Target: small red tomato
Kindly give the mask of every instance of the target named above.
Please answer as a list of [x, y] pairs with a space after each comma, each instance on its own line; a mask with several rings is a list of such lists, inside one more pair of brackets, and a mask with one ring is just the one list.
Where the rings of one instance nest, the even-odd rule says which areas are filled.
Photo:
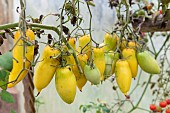
[[170, 113], [170, 109], [166, 109], [166, 113]]
[[151, 104], [150, 106], [150, 110], [155, 111], [156, 109], [156, 108], [155, 104]]
[[162, 14], [162, 10], [159, 10], [160, 14]]
[[167, 104], [167, 102], [165, 101], [163, 101], [159, 103], [159, 106], [163, 108], [165, 108]]
[[170, 99], [166, 99], [167, 105], [169, 105], [170, 103]]

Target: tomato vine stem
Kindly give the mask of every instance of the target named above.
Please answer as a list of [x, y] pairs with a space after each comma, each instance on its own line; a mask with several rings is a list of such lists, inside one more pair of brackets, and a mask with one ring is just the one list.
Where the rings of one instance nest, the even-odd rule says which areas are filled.
[[[45, 25], [37, 23], [27, 23], [27, 26], [34, 27], [38, 29], [51, 30], [58, 34], [59, 36], [60, 34], [61, 33], [57, 27], [49, 25]], [[80, 72], [81, 73], [83, 73], [83, 71], [78, 60], [77, 55], [76, 57], [76, 52], [71, 46], [69, 43], [66, 43], [67, 42], [65, 38], [64, 38], [63, 42], [67, 44], [66, 45], [68, 48], [73, 50], [73, 56], [75, 60], [77, 65]], [[1, 25], [0, 26], [0, 30], [13, 28], [18, 27], [19, 23], [18, 22], [16, 23], [12, 23]]]

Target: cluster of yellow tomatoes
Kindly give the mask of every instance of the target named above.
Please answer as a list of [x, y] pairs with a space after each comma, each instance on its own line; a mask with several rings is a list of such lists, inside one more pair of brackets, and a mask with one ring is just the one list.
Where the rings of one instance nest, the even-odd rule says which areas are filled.
[[[155, 74], [160, 74], [160, 68], [158, 64], [154, 58], [146, 51], [137, 51], [140, 45], [133, 41], [129, 41], [129, 42], [124, 39], [119, 38], [116, 34], [112, 34], [106, 33], [104, 37], [104, 42], [97, 47], [92, 47], [92, 41], [89, 35], [85, 35], [78, 38], [78, 46], [76, 46], [76, 40], [73, 38], [69, 38], [67, 42], [72, 48], [67, 48], [66, 44], [58, 44], [46, 45], [39, 61], [37, 64], [34, 74], [34, 83], [35, 87], [39, 93], [48, 85], [55, 75], [55, 83], [56, 89], [59, 95], [64, 102], [70, 104], [74, 101], [76, 94], [76, 88], [77, 86], [81, 92], [84, 85], [89, 81], [93, 85], [99, 84], [106, 79], [111, 76], [115, 73], [116, 81], [121, 91], [126, 95], [130, 88], [132, 78], [136, 77], [138, 70], [138, 64], [140, 65], [141, 69], [148, 73]], [[28, 43], [25, 49], [25, 54], [23, 47], [23, 40], [20, 40], [20, 31], [16, 31], [14, 41], [15, 46], [13, 50], [13, 57], [16, 59], [13, 59], [13, 68], [9, 76], [9, 82], [8, 87], [12, 87], [24, 78], [28, 71], [31, 66], [31, 62], [33, 61], [34, 51], [34, 44]], [[35, 38], [34, 34], [29, 28], [26, 33], [27, 38], [27, 42], [32, 42]]]

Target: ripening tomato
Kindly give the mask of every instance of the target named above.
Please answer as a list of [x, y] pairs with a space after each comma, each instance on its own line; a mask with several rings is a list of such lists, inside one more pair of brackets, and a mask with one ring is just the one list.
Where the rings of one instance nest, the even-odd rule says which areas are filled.
[[159, 104], [160, 107], [165, 108], [167, 106], [167, 102], [165, 101], [161, 101]]
[[152, 111], [156, 110], [156, 105], [155, 104], [151, 104], [150, 106], [150, 110], [152, 110]]
[[116, 62], [115, 73], [116, 77], [116, 81], [118, 85], [118, 86], [120, 89], [123, 94], [124, 92], [124, 95], [127, 95], [127, 93], [130, 89], [132, 79], [132, 75], [130, 67], [127, 60], [124, 60], [120, 59]]
[[138, 68], [138, 64], [136, 56], [136, 51], [134, 49], [130, 48], [125, 48], [122, 52], [124, 58], [126, 58], [129, 65], [132, 73], [132, 77], [135, 78], [137, 76]]
[[107, 52], [111, 50], [115, 50], [117, 45], [117, 40], [118, 36], [115, 34], [111, 35], [113, 34], [106, 33], [104, 37], [104, 42], [105, 46], [104, 47], [104, 51]]
[[[27, 43], [26, 41], [27, 45], [25, 49], [26, 50], [25, 55], [25, 56], [27, 60], [26, 59], [25, 63], [22, 62], [24, 62], [24, 56], [23, 58], [24, 54], [24, 46], [21, 46], [25, 43], [24, 42], [23, 40], [19, 40], [21, 36], [19, 29], [15, 34], [14, 37], [14, 45], [15, 45], [12, 52], [13, 56], [13, 58], [16, 58], [14, 59], [13, 60], [13, 67], [11, 72], [10, 73], [8, 81], [9, 82], [8, 87], [9, 88], [13, 87], [14, 86], [18, 83], [25, 77], [28, 72], [29, 71], [25, 69], [30, 69], [31, 65], [32, 60], [33, 62], [34, 54], [34, 45], [33, 45], [29, 43], [28, 42], [33, 42], [35, 41], [35, 37], [34, 33], [31, 29], [27, 29], [26, 33], [26, 37]], [[25, 70], [21, 70], [23, 69], [23, 64], [25, 65], [24, 66]], [[15, 81], [14, 83], [11, 81]]]
[[153, 6], [150, 4], [146, 6], [147, 8], [147, 10], [151, 10]]
[[70, 104], [74, 101], [76, 94], [76, 79], [74, 73], [72, 71], [71, 67], [69, 66], [65, 67], [63, 67], [57, 68], [55, 78], [55, 82], [56, 90], [63, 101], [69, 104]]
[[160, 74], [160, 70], [161, 72], [158, 62], [157, 63], [156, 59], [154, 59], [154, 57], [149, 54], [148, 51], [143, 51], [145, 52], [141, 52], [137, 53], [137, 57], [138, 63], [142, 70], [143, 70], [148, 73], [153, 74]]
[[160, 14], [162, 14], [162, 10], [159, 10]]
[[[90, 36], [89, 35], [85, 35], [83, 36], [82, 36], [78, 39], [79, 45], [77, 49], [78, 52], [81, 53], [79, 52], [86, 53], [88, 57], [89, 59], [90, 57], [90, 47], [92, 46], [92, 42]], [[83, 49], [83, 50], [82, 51], [82, 49]]]
[[170, 113], [170, 109], [166, 109], [166, 113]]
[[94, 63], [99, 70], [101, 75], [100, 76], [100, 80], [104, 80], [104, 74], [103, 76], [105, 69], [105, 59], [104, 52], [104, 48], [93, 48], [92, 51], [93, 51], [94, 59]]
[[170, 103], [170, 99], [166, 99], [167, 105], [169, 105]]
[[96, 85], [100, 83], [100, 72], [96, 65], [94, 63], [93, 66], [91, 66], [87, 64], [84, 66], [84, 72], [86, 79], [92, 83], [92, 84]]

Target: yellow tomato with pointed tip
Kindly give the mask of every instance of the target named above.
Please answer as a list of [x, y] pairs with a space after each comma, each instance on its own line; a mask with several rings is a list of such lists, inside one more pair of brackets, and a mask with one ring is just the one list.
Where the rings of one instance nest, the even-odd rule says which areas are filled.
[[[31, 62], [33, 61], [34, 53], [34, 44], [35, 36], [33, 31], [29, 29], [27, 29], [26, 34], [27, 43], [26, 41], [25, 44], [26, 47], [24, 51], [24, 43], [23, 39], [21, 39], [20, 31], [17, 31], [14, 36], [14, 45], [15, 45], [12, 52], [14, 60], [13, 58], [13, 67], [11, 72], [10, 73], [8, 82], [13, 82], [8, 84], [8, 88], [10, 88], [14, 86], [22, 80], [26, 75], [31, 66]], [[25, 55], [26, 58], [24, 58], [24, 53]], [[24, 52], [25, 50], [25, 54]]]
[[48, 86], [48, 85], [52, 79], [56, 71], [57, 67], [59, 64], [59, 62], [57, 58], [53, 58], [53, 57], [57, 57], [60, 53], [60, 51], [59, 50], [49, 46], [48, 44], [44, 49], [44, 50], [41, 57], [40, 62], [38, 62], [37, 66], [34, 73], [34, 85], [38, 92], [39, 94], [41, 91], [41, 90]]
[[76, 94], [76, 79], [74, 73], [73, 73], [71, 68], [68, 66], [66, 67], [57, 68], [55, 78], [55, 83], [56, 89], [59, 95], [63, 101], [69, 104], [70, 104], [74, 101]]
[[128, 60], [123, 60], [119, 59], [116, 63], [115, 72], [116, 77], [116, 81], [121, 91], [124, 95], [127, 95], [127, 93], [130, 89], [132, 79], [132, 75], [130, 67], [127, 61]]

